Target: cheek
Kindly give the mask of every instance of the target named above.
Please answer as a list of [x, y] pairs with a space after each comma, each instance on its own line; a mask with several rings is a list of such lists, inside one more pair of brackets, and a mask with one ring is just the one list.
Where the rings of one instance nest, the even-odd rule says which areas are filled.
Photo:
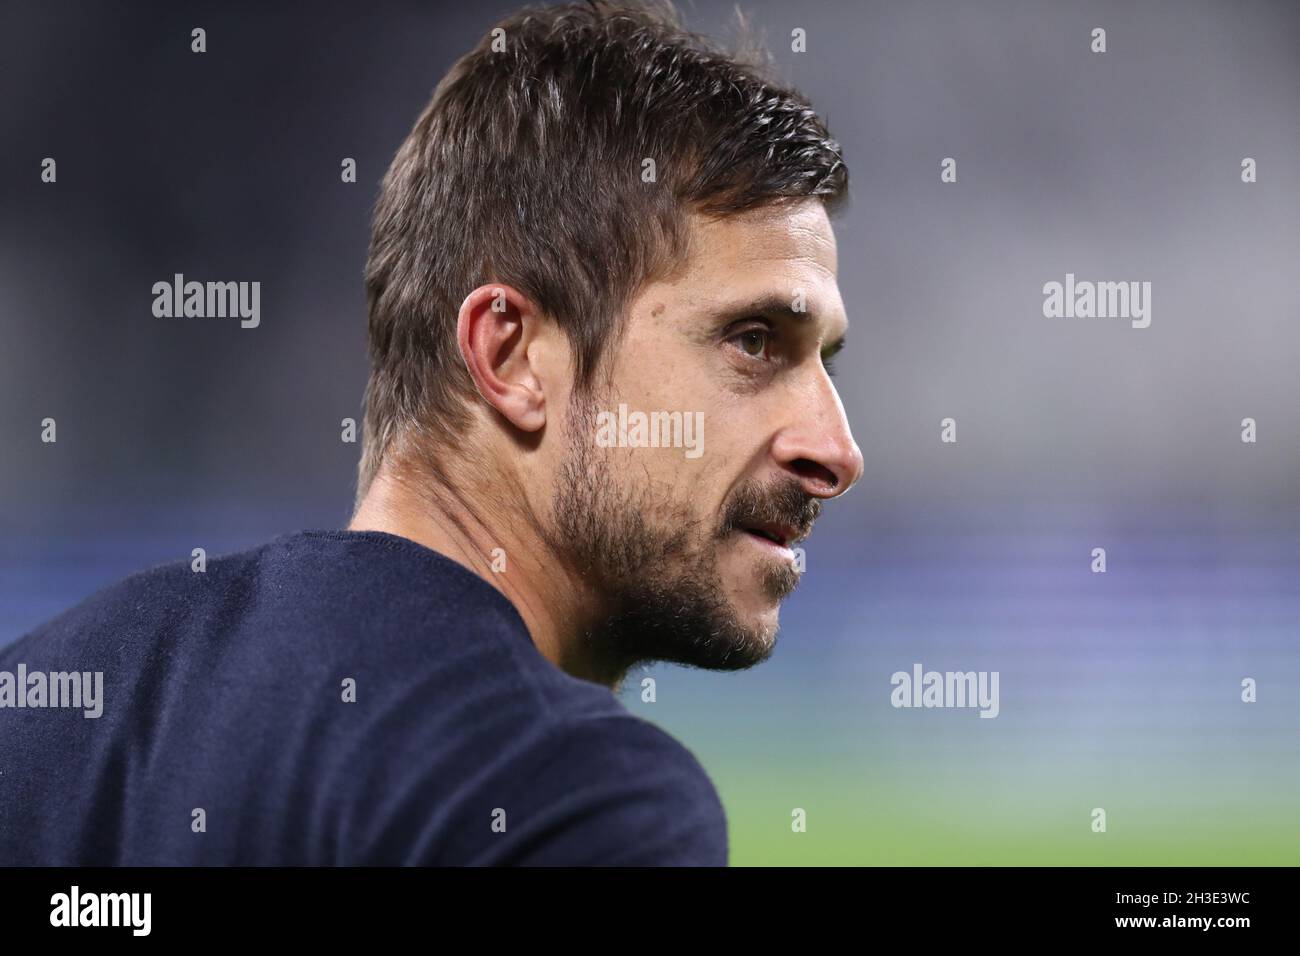
[[700, 384], [681, 367], [684, 363], [680, 358], [658, 354], [654, 363], [645, 363], [643, 367], [615, 381], [614, 386], [618, 401], [625, 402], [630, 408], [648, 412], [665, 412], [707, 409], [709, 397], [701, 392]]
[[762, 462], [764, 449], [770, 441], [770, 411], [763, 402], [753, 398], [739, 398], [733, 395], [721, 398], [706, 409], [703, 418], [703, 451], [700, 460], [706, 463], [713, 479], [734, 483], [752, 473]]
[[701, 540], [713, 537], [719, 523], [725, 487], [719, 484], [720, 475], [708, 464], [707, 454], [697, 455], [690, 445], [695, 444], [694, 424], [675, 435], [670, 426], [660, 433], [660, 439], [678, 438], [680, 447], [670, 445], [661, 439], [658, 448], [649, 442], [649, 435], [632, 423], [620, 434], [616, 426], [627, 420], [635, 421], [630, 409], [625, 420], [610, 416], [615, 428], [608, 437], [623, 444], [597, 449], [608, 468], [607, 475], [615, 487], [608, 489], [610, 498], [637, 512], [657, 534], [671, 534], [686, 529]]
[[738, 395], [723, 368], [709, 366], [707, 350], [681, 340], [680, 334], [657, 338], [646, 334], [625, 340], [612, 383], [612, 392], [601, 399], [600, 409], [610, 429], [605, 447], [618, 446], [615, 464], [623, 487], [640, 493], [640, 497], [712, 529], [720, 517], [727, 495], [754, 463], [761, 436], [753, 426], [755, 397]]

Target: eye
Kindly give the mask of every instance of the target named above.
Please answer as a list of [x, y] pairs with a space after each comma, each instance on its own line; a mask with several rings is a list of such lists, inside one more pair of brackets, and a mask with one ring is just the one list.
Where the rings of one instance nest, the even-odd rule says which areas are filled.
[[824, 348], [821, 354], [821, 359], [823, 367], [828, 377], [834, 378], [835, 374], [834, 361], [837, 355], [842, 351], [846, 343], [845, 337], [841, 335], [836, 341]]
[[758, 359], [767, 358], [772, 336], [771, 330], [758, 327], [751, 327], [730, 338], [746, 356]]

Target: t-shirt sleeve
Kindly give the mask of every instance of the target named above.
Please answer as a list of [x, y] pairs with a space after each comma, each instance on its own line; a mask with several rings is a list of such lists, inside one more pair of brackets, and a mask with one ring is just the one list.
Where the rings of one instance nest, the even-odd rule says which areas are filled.
[[476, 788], [477, 820], [495, 822], [475, 865], [542, 866], [726, 866], [728, 850], [725, 814], [713, 783], [692, 753], [664, 730], [631, 714], [558, 723], [543, 736], [541, 742], [495, 777], [496, 783]]

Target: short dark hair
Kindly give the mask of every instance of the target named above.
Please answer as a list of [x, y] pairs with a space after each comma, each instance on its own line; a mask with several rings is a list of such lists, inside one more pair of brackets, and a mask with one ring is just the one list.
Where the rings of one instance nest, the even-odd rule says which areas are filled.
[[472, 289], [496, 280], [530, 297], [563, 330], [575, 350], [578, 390], [586, 389], [631, 297], [647, 282], [672, 272], [684, 256], [686, 212], [725, 216], [789, 198], [819, 197], [833, 210], [848, 189], [841, 149], [804, 97], [769, 80], [757, 53], [726, 53], [684, 27], [671, 3], [589, 2], [522, 9], [502, 20], [448, 72], [398, 151], [381, 185], [365, 272], [372, 370], [365, 392], [365, 425], [357, 495], [359, 502], [393, 443], [415, 433], [428, 442], [451, 439], [467, 425], [467, 400], [476, 394], [457, 347], [458, 306]]

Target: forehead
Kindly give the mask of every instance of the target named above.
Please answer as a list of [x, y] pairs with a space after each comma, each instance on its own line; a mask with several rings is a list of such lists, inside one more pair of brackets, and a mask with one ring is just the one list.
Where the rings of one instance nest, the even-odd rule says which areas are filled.
[[847, 325], [837, 283], [837, 249], [833, 231], [821, 200], [812, 199], [776, 204], [718, 218], [689, 214], [689, 249], [685, 265], [672, 277], [648, 285], [639, 297], [643, 302], [652, 297], [657, 304], [651, 315], [662, 311], [661, 303], [672, 302], [678, 315], [693, 325], [691, 316], [728, 311], [749, 302], [780, 301], [789, 302], [801, 294], [808, 315], [820, 325], [826, 340], [842, 335]]
[[725, 275], [738, 280], [746, 278], [750, 273], [774, 269], [780, 274], [796, 275], [834, 284], [837, 270], [837, 252], [834, 234], [823, 205], [818, 199], [768, 205], [720, 218], [712, 218], [693, 213], [689, 216], [691, 241], [690, 255], [685, 278]]

